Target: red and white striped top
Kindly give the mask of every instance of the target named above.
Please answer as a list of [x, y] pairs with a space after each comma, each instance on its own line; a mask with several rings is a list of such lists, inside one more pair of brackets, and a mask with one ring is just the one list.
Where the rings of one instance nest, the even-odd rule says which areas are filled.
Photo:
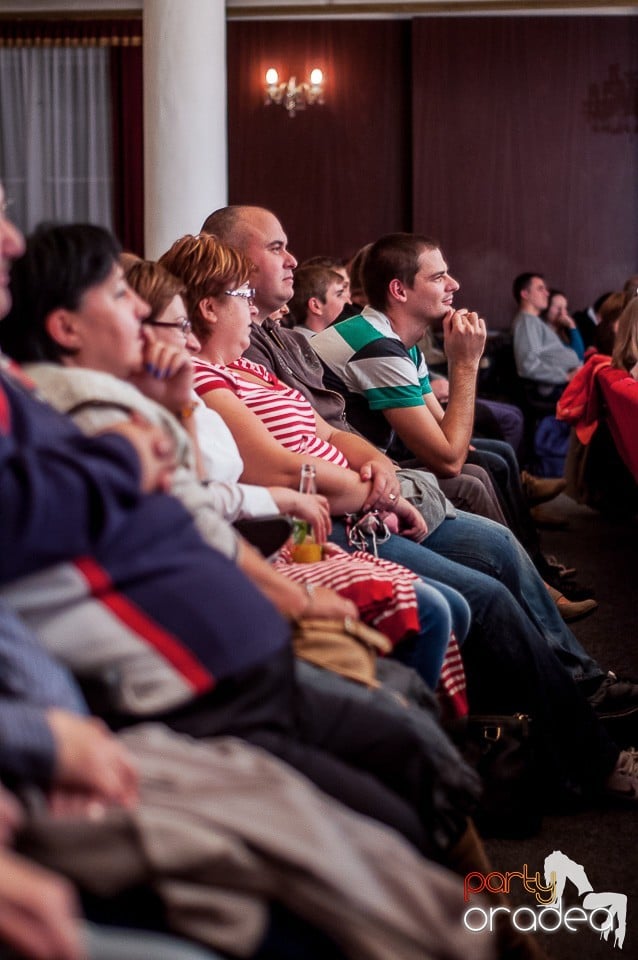
[[[345, 468], [349, 466], [347, 459], [338, 448], [317, 436], [315, 415], [312, 406], [301, 392], [286, 385], [263, 366], [241, 358], [226, 366], [212, 364], [200, 358], [194, 358], [194, 386], [198, 395], [202, 396], [214, 389], [229, 389], [255, 413], [278, 441], [285, 447], [293, 452], [316, 457]], [[259, 382], [245, 379], [241, 374], [243, 370], [259, 378]]]

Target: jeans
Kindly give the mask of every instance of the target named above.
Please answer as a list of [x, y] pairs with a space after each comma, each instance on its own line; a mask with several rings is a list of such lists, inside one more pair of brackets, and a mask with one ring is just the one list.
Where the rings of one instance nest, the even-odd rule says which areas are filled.
[[[423, 577], [440, 581], [462, 593], [469, 605], [472, 615], [471, 637], [480, 632], [487, 644], [496, 636], [502, 636], [533, 645], [548, 645], [577, 681], [604, 675], [602, 669], [586, 652], [562, 620], [541, 579], [528, 556], [508, 528], [487, 519], [458, 511], [456, 519], [446, 518], [422, 545], [395, 534], [378, 547], [379, 555], [407, 567]], [[335, 521], [331, 538], [345, 549], [349, 549], [343, 523]]]
[[419, 581], [414, 584], [417, 600], [420, 628], [419, 633], [402, 641], [395, 647], [392, 655], [402, 662], [416, 670], [433, 692], [436, 688], [452, 629], [452, 613], [442, 590], [437, 590], [435, 584]]
[[541, 550], [538, 532], [531, 515], [527, 498], [523, 490], [517, 458], [511, 445], [502, 441], [478, 439], [472, 438], [472, 444], [477, 448], [468, 454], [469, 461], [479, 464], [487, 469], [494, 482], [508, 526], [530, 554], [535, 563], [540, 557]]

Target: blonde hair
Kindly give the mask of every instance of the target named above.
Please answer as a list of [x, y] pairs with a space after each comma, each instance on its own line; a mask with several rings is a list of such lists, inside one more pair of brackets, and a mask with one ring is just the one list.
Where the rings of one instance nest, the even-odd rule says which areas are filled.
[[128, 267], [124, 267], [126, 280], [131, 287], [151, 308], [150, 320], [156, 320], [169, 305], [175, 296], [184, 296], [185, 288], [181, 281], [171, 274], [161, 264], [136, 258], [129, 261]]
[[638, 298], [633, 298], [626, 306], [619, 318], [612, 359], [612, 365], [617, 368], [630, 371], [638, 361]]
[[207, 297], [221, 297], [227, 289], [242, 285], [249, 279], [253, 264], [242, 254], [234, 248], [221, 242], [218, 238], [211, 235], [200, 234], [196, 236], [187, 235], [176, 241], [172, 246], [158, 261], [167, 270], [182, 281], [185, 287], [184, 298], [195, 335], [204, 343], [210, 336], [210, 330], [201, 313], [200, 302]]

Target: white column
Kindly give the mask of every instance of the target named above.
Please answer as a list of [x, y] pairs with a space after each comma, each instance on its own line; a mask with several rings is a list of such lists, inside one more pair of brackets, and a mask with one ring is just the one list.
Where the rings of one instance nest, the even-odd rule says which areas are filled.
[[227, 203], [226, 62], [225, 46], [226, 40], [224, 0], [144, 0], [143, 23], [144, 92], [145, 250], [147, 258], [156, 259], [178, 238], [187, 233], [196, 234], [206, 216], [215, 209]]

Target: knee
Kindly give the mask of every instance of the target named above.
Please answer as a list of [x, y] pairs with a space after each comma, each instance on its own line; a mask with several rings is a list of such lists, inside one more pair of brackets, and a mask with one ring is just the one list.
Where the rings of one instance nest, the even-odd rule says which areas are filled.
[[452, 615], [449, 603], [440, 591], [420, 581], [414, 584], [417, 601], [421, 629], [435, 630], [443, 636], [449, 637], [452, 627]]

